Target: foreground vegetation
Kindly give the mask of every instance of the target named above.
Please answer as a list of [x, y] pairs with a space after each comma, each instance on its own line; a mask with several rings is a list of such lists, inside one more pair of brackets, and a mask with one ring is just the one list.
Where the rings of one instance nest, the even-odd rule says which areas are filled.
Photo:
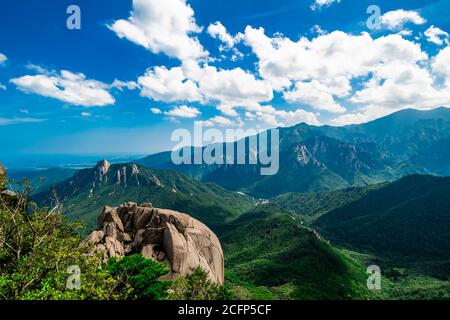
[[[236, 219], [216, 227], [225, 253], [225, 287], [208, 281], [208, 274], [200, 269], [194, 269], [191, 274], [170, 281], [167, 276], [168, 266], [133, 254], [121, 259], [114, 258], [104, 263], [99, 255], [89, 255], [89, 249], [81, 245], [82, 225], [67, 221], [61, 213], [62, 209], [56, 200], [52, 209], [40, 208], [28, 199], [29, 189], [26, 185], [16, 189], [21, 190], [16, 196], [0, 195], [0, 299], [41, 299], [76, 299], [123, 300], [146, 299], [156, 300], [167, 299], [172, 300], [277, 299], [450, 299], [448, 264], [443, 259], [435, 263], [430, 260], [407, 264], [392, 255], [388, 259], [375, 250], [371, 254], [347, 244], [345, 249], [333, 246], [312, 228], [308, 227], [309, 223], [334, 218], [335, 214], [371, 212], [371, 216], [376, 217], [376, 213], [367, 209], [369, 200], [374, 194], [382, 197], [386, 184], [364, 189], [352, 189], [326, 194], [306, 194], [299, 200], [296, 194], [277, 197], [277, 201], [286, 209], [272, 203], [259, 204]], [[382, 290], [369, 291], [366, 286], [366, 267], [373, 264], [379, 265], [382, 270]], [[402, 201], [403, 206], [408, 205], [410, 218], [416, 217], [415, 212], [429, 213], [428, 206], [409, 206], [409, 202]], [[304, 200], [317, 210], [309, 217], [302, 204]], [[449, 185], [447, 179], [440, 179], [440, 184], [432, 182], [431, 186], [440, 187]], [[420, 189], [417, 180], [435, 179], [417, 176], [408, 179], [415, 179], [415, 190]], [[385, 201], [374, 201], [380, 206], [393, 205]], [[399, 197], [393, 192], [387, 192], [395, 201]], [[346, 219], [338, 219], [332, 226], [338, 226]], [[402, 224], [385, 225], [391, 228]], [[390, 251], [395, 251], [398, 247], [392, 246]], [[332, 215], [325, 211], [330, 208]], [[443, 249], [438, 246], [434, 250]]]
[[112, 258], [105, 263], [98, 255], [88, 255], [89, 248], [83, 246], [79, 238], [80, 225], [68, 222], [63, 219], [58, 206], [51, 210], [36, 207], [34, 203], [27, 201], [27, 188], [21, 188], [21, 193], [14, 196], [4, 194], [0, 195], [0, 300], [50, 300], [83, 299], [106, 300], [150, 299], [154, 300], [169, 299], [226, 299], [228, 294], [225, 288], [209, 281], [207, 273], [200, 269], [193, 270], [192, 274], [170, 281], [165, 277], [169, 271], [166, 266], [137, 254], [118, 259]]

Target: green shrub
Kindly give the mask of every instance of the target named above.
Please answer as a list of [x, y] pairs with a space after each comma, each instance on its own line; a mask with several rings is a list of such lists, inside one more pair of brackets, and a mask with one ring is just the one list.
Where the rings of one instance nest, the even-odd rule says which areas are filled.
[[[57, 206], [54, 210], [37, 208], [26, 200], [26, 195], [19, 193], [14, 201], [4, 196], [0, 196], [0, 299], [11, 300], [31, 299], [35, 300], [84, 299], [116, 299], [113, 290], [117, 283], [106, 271], [99, 268], [102, 262], [99, 256], [86, 255], [85, 248], [80, 247], [80, 238], [76, 235], [77, 225], [64, 222]], [[68, 266], [78, 265], [80, 272], [80, 289], [67, 289], [66, 285], [70, 275], [67, 271]]]
[[168, 273], [168, 268], [162, 264], [146, 258], [139, 254], [134, 254], [120, 259], [113, 258], [109, 259], [106, 265], [106, 268], [111, 275], [119, 282], [115, 290], [122, 299], [146, 299], [159, 300], [165, 297], [167, 294], [166, 292], [171, 283], [170, 281], [160, 280], [160, 278]]
[[230, 298], [228, 291], [224, 286], [212, 282], [208, 277], [208, 273], [199, 267], [195, 267], [189, 275], [177, 277], [168, 291], [169, 293], [167, 299], [172, 300], [226, 300]]

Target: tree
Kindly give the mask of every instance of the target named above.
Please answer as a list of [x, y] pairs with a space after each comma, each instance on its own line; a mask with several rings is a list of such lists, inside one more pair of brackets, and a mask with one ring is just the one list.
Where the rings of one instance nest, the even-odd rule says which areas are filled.
[[[19, 188], [15, 197], [3, 194], [0, 195], [0, 299], [112, 299], [116, 298], [113, 290], [117, 282], [107, 271], [100, 268], [102, 261], [99, 256], [87, 255], [86, 248], [80, 247], [80, 239], [77, 233], [79, 225], [65, 222], [60, 213], [60, 206], [56, 205], [53, 209], [39, 208], [29, 200], [28, 194], [31, 189], [27, 185]], [[77, 265], [81, 272], [80, 277], [81, 285], [78, 290], [70, 290], [65, 286], [70, 275], [67, 271], [67, 267]]]
[[164, 265], [155, 261], [145, 258], [139, 254], [134, 254], [120, 259], [114, 258], [110, 258], [106, 264], [106, 268], [110, 274], [118, 280], [118, 284], [115, 290], [123, 299], [146, 299], [159, 300], [163, 298], [167, 295], [167, 288], [171, 285], [171, 281], [159, 279], [164, 276], [169, 272], [168, 268]]
[[200, 267], [195, 267], [189, 275], [177, 277], [168, 291], [169, 293], [167, 299], [172, 300], [227, 300], [231, 297], [227, 289], [223, 286], [215, 283], [210, 280], [207, 272]]

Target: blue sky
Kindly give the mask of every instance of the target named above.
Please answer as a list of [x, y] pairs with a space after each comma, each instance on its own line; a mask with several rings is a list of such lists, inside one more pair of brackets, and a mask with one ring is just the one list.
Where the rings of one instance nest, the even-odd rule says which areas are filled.
[[[425, 1], [305, 0], [261, 1], [239, 0], [169, 0], [165, 1], [149, 0], [94, 1], [84, 0], [1, 0], [0, 7], [0, 159], [10, 166], [19, 158], [45, 154], [135, 155], [151, 153], [171, 148], [170, 135], [175, 128], [192, 128], [193, 121], [202, 121], [209, 127], [255, 128], [259, 129], [292, 125], [299, 122], [339, 125], [364, 122], [407, 107], [426, 109], [450, 104], [450, 52], [449, 45], [450, 19], [450, 0]], [[69, 30], [66, 26], [67, 6], [77, 4], [81, 10], [81, 30]], [[377, 4], [381, 10], [380, 29], [370, 30], [366, 25], [368, 5]]]

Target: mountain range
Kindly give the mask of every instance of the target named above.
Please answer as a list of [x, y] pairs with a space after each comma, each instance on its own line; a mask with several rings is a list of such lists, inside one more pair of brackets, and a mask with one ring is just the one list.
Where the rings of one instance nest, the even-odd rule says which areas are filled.
[[[256, 197], [267, 198], [289, 192], [311, 192], [337, 190], [354, 186], [364, 186], [398, 179], [406, 175], [416, 173], [425, 174], [450, 175], [450, 109], [442, 107], [427, 111], [420, 111], [411, 109], [403, 110], [365, 124], [339, 127], [327, 126], [313, 126], [303, 123], [287, 128], [280, 128], [280, 169], [277, 175], [269, 176], [260, 176], [259, 165], [174, 165], [171, 160], [171, 152], [165, 152], [151, 155], [137, 162], [143, 165], [154, 168], [177, 170], [203, 182], [214, 182], [230, 190], [241, 191]], [[244, 138], [247, 145], [249, 138]], [[198, 148], [193, 152], [201, 152]], [[247, 147], [246, 158], [249, 153]]]

